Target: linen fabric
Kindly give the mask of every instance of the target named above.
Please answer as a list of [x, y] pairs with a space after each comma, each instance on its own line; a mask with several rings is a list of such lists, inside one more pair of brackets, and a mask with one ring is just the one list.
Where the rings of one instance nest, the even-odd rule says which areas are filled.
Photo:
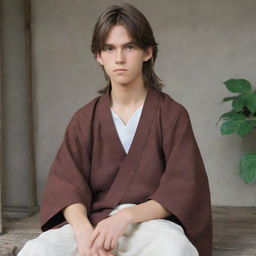
[[114, 122], [119, 138], [126, 153], [127, 154], [129, 150], [131, 144], [137, 127], [140, 117], [143, 105], [142, 105], [135, 111], [126, 124], [124, 124], [123, 120], [115, 113], [113, 109], [111, 109], [112, 115]]
[[119, 205], [128, 203], [139, 204], [148, 200], [155, 200], [171, 213], [166, 219], [175, 222], [183, 228], [186, 236], [196, 248], [201, 256], [212, 256], [212, 221], [210, 195], [208, 179], [200, 152], [193, 131], [189, 115], [187, 109], [167, 94], [158, 90], [151, 86], [148, 90], [136, 131], [127, 155], [120, 141], [112, 118], [110, 104], [110, 89], [103, 95], [97, 97], [77, 111], [72, 117], [51, 168], [41, 205], [40, 218], [42, 231], [63, 226], [66, 222], [62, 211], [65, 207], [74, 203], [81, 203], [85, 205], [90, 222], [94, 225], [108, 216], [109, 213]]
[[[154, 256], [158, 255], [165, 256], [198, 256], [198, 253], [196, 249], [185, 235], [183, 229], [178, 225], [168, 220], [160, 219], [156, 219], [135, 224], [130, 224], [123, 235], [119, 238], [117, 247], [112, 250], [112, 253], [116, 256]], [[28, 241], [17, 256], [79, 256], [77, 248], [77, 244], [74, 233], [70, 224], [66, 224], [58, 229], [51, 229], [43, 233], [36, 238]], [[116, 207], [109, 215], [110, 216], [116, 213], [120, 210], [124, 208], [133, 206], [135, 204], [124, 204]]]

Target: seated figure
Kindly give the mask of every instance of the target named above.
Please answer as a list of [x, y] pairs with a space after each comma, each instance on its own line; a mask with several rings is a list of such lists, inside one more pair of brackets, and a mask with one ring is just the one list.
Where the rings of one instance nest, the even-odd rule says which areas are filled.
[[66, 129], [64, 137], [51, 168], [44, 193], [40, 211], [41, 228], [43, 232], [38, 237], [27, 242], [17, 256], [110, 256], [212, 256], [212, 222], [209, 183], [202, 158], [194, 136], [189, 115], [187, 109], [162, 90], [163, 84], [152, 68], [157, 56], [158, 48], [150, 24], [142, 13], [130, 4], [110, 6], [101, 14], [95, 26], [92, 39], [91, 50], [96, 60], [102, 67], [107, 83], [105, 87], [99, 91], [99, 95], [74, 113]]

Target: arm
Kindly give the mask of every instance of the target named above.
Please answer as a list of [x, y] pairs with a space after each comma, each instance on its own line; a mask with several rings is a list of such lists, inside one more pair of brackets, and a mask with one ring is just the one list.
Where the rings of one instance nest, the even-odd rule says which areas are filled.
[[[90, 167], [90, 153], [89, 151], [91, 142], [84, 139], [78, 127], [82, 121], [78, 111], [72, 118], [65, 131], [65, 135], [52, 164], [48, 177], [47, 182], [40, 207], [40, 219], [42, 231], [46, 231], [52, 228], [59, 226], [65, 222], [65, 218], [63, 210], [67, 206], [79, 203], [85, 206], [88, 215], [89, 214], [92, 197], [91, 190], [88, 182], [88, 178]], [[82, 130], [88, 130], [88, 123], [84, 122]], [[86, 143], [87, 147], [81, 147], [81, 145]]]
[[90, 227], [91, 225], [87, 217], [87, 212], [86, 208], [83, 204], [79, 203], [75, 203], [63, 209], [63, 213], [65, 218], [72, 227], [73, 228], [75, 232], [80, 230], [79, 229], [83, 226], [83, 227], [85, 226]]
[[99, 255], [109, 256], [113, 256], [113, 255], [110, 251], [106, 251], [102, 248], [93, 248], [91, 252], [88, 242], [90, 237], [91, 237], [93, 230], [93, 228], [88, 218], [87, 217], [87, 212], [86, 208], [83, 204], [79, 203], [75, 203], [67, 207], [62, 210], [65, 218], [72, 227], [73, 230], [78, 244], [78, 247], [79, 255], [91, 255], [91, 253], [95, 253], [100, 251], [102, 253]]
[[154, 219], [164, 218], [172, 214], [169, 212], [157, 202], [153, 200], [149, 200], [149, 201], [133, 206], [122, 209], [115, 214], [99, 222], [94, 230], [89, 244], [92, 246], [95, 244], [108, 250], [116, 247], [118, 238], [123, 235], [128, 225], [134, 223], [141, 222], [149, 220]]
[[86, 208], [83, 204], [79, 203], [74, 203], [63, 209], [63, 214], [65, 218], [72, 227], [74, 234], [76, 238], [78, 247], [79, 255], [89, 255], [88, 239], [91, 235], [93, 231], [93, 228], [90, 223], [87, 217], [87, 212]]
[[164, 208], [164, 207], [154, 200], [149, 200], [149, 201], [133, 206], [125, 208], [119, 211], [123, 211], [126, 212], [129, 219], [129, 223], [134, 223], [143, 222], [148, 220], [165, 218], [171, 215], [171, 213]]

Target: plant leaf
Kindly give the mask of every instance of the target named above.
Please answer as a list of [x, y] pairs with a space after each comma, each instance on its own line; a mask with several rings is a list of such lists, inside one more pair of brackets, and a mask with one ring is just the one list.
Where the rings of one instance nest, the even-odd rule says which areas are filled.
[[224, 98], [222, 102], [222, 103], [225, 102], [230, 101], [239, 97], [240, 95], [239, 96], [227, 97]]
[[244, 94], [252, 92], [251, 91], [251, 86], [250, 82], [244, 79], [230, 79], [224, 82], [224, 83], [227, 89], [231, 92], [236, 93], [240, 93]]
[[252, 126], [256, 127], [256, 120], [247, 120], [247, 122], [249, 122]]
[[246, 153], [241, 157], [239, 167], [240, 165], [240, 175], [246, 183], [252, 183], [256, 181], [256, 151], [252, 151]]
[[225, 135], [235, 133], [237, 131], [239, 124], [239, 122], [238, 121], [230, 120], [225, 122], [221, 125], [220, 130], [222, 135]]
[[244, 105], [245, 107], [244, 100], [242, 99], [235, 99], [234, 101], [233, 99], [232, 106], [233, 110], [237, 112], [243, 109]]
[[247, 117], [241, 113], [233, 112], [235, 111], [229, 111], [231, 112], [227, 112], [221, 115], [219, 119], [216, 124], [217, 125], [221, 119], [226, 120], [243, 120]]
[[253, 113], [255, 113], [256, 111], [256, 93], [253, 93], [249, 95], [246, 103], [247, 108]]
[[243, 136], [249, 133], [254, 128], [252, 122], [252, 120], [245, 120], [245, 116], [241, 115], [243, 116], [243, 119], [232, 119], [225, 122], [221, 125], [220, 130], [222, 135], [233, 134], [231, 133], [236, 133], [241, 136]]
[[243, 114], [232, 111], [229, 112], [227, 112], [220, 116], [222, 117], [219, 118], [224, 118], [238, 120], [243, 120], [247, 117], [243, 115]]
[[231, 112], [227, 112], [223, 114], [219, 117], [219, 119], [216, 124], [217, 125], [222, 118], [225, 120], [231, 119], [229, 118], [229, 114], [230, 115], [233, 113], [237, 113], [233, 111], [229, 111]]
[[237, 134], [241, 136], [242, 137], [251, 132], [253, 128], [254, 128], [252, 124], [246, 120], [242, 122], [241, 122], [238, 127], [237, 132]]

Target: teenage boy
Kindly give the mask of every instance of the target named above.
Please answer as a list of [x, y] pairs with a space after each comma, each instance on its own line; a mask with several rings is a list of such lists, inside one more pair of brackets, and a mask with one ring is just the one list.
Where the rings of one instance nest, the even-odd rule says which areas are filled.
[[161, 90], [163, 85], [153, 69], [158, 49], [150, 25], [142, 13], [130, 4], [119, 6], [112, 6], [103, 12], [95, 26], [91, 47], [93, 54], [103, 69], [107, 82], [106, 87], [100, 91], [100, 95], [78, 110], [73, 116], [66, 130], [64, 138], [50, 171], [41, 207], [41, 226], [43, 233], [37, 238], [28, 242], [18, 256], [50, 255], [73, 256], [108, 256], [112, 255], [127, 256], [211, 256], [212, 236], [212, 223], [209, 184], [199, 149], [194, 136], [188, 112], [183, 106]]

